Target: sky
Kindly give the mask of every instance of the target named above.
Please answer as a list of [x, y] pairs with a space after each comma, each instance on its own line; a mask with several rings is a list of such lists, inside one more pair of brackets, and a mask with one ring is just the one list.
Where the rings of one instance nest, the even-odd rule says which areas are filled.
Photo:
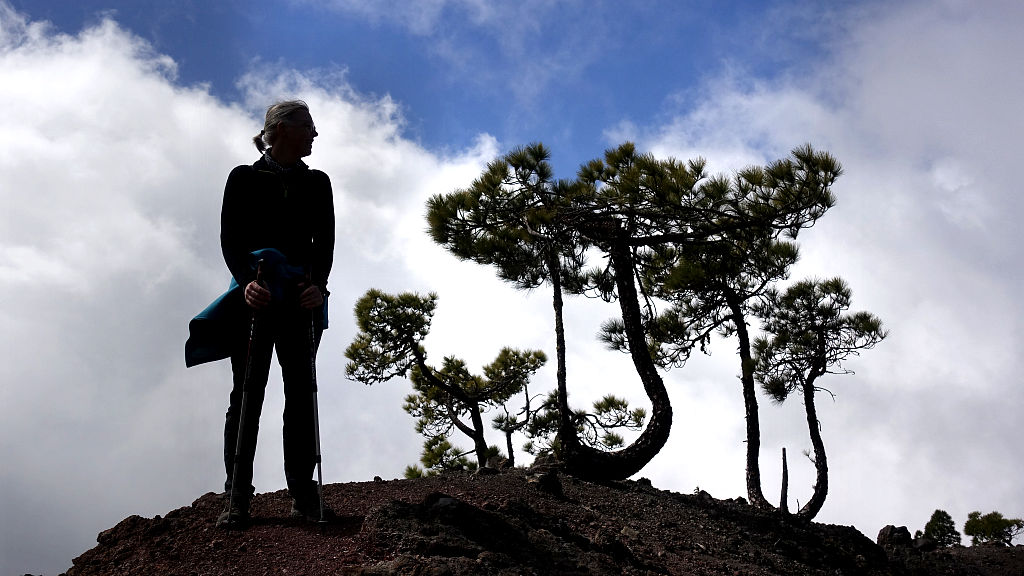
[[[854, 526], [872, 539], [885, 524], [921, 529], [936, 508], [948, 511], [960, 528], [972, 510], [1024, 517], [1024, 449], [1020, 440], [1022, 320], [1019, 182], [1024, 4], [1011, 0], [818, 3], [798, 0], [755, 2], [670, 1], [300, 0], [265, 2], [0, 0], [0, 204], [0, 573], [61, 573], [106, 530], [128, 515], [163, 515], [223, 486], [222, 432], [231, 376], [226, 361], [186, 369], [182, 356], [188, 321], [226, 288], [229, 277], [218, 247], [220, 197], [229, 170], [258, 158], [252, 143], [268, 104], [285, 97], [306, 99], [320, 134], [307, 163], [326, 172], [333, 182], [338, 237], [331, 283], [331, 326], [321, 343], [318, 371], [324, 481], [328, 483], [398, 478], [418, 458], [422, 440], [401, 405], [410, 383], [397, 380], [369, 387], [344, 379], [344, 350], [355, 334], [352, 305], [367, 290], [437, 292], [440, 298], [427, 348], [431, 359], [456, 354], [477, 371], [506, 346], [554, 351], [549, 293], [518, 293], [480, 265], [457, 261], [425, 234], [425, 199], [466, 187], [492, 158], [537, 140], [550, 147], [557, 177], [573, 177], [578, 166], [627, 140], [658, 157], [705, 158], [715, 174], [769, 162], [808, 142], [838, 157], [845, 172], [833, 188], [839, 203], [799, 239], [802, 257], [792, 278], [843, 276], [853, 289], [853, 308], [877, 314], [891, 335], [848, 365], [856, 375], [828, 377], [817, 404], [830, 470], [830, 493], [817, 521]], [[659, 488], [686, 494], [700, 488], [721, 499], [745, 495], [743, 410], [735, 342], [724, 340], [665, 375], [675, 414], [670, 442], [640, 474]], [[581, 407], [610, 392], [643, 407], [646, 400], [627, 356], [603, 349], [595, 333], [615, 307], [572, 297], [566, 303], [570, 402]], [[760, 395], [764, 494], [778, 501], [781, 448], [790, 453], [790, 508], [810, 497], [814, 466], [799, 453], [810, 448], [802, 406], [796, 398], [781, 406]], [[260, 493], [284, 488], [279, 421], [282, 401], [279, 370], [273, 369], [265, 406], [254, 481]], [[548, 365], [536, 376], [533, 390], [553, 388], [554, 368]]]

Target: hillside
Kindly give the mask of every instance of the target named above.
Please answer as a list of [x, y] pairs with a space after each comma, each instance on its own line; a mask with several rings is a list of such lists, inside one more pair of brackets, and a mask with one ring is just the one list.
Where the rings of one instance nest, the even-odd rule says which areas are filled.
[[369, 576], [393, 574], [440, 575], [494, 574], [625, 575], [665, 574], [731, 576], [787, 575], [1024, 574], [1024, 551], [1021, 547], [983, 550], [968, 548], [923, 554], [909, 549], [896, 550], [892, 562], [881, 547], [852, 527], [801, 523], [752, 510], [742, 499], [719, 501], [704, 493], [687, 495], [658, 490], [644, 480], [599, 484], [589, 483], [551, 471], [517, 469], [490, 474], [454, 473], [432, 478], [325, 485], [326, 502], [341, 515], [340, 522], [322, 527], [289, 518], [290, 501], [285, 491], [257, 495], [253, 504], [254, 525], [241, 533], [216, 529], [213, 522], [223, 505], [221, 496], [210, 492], [188, 506], [151, 519], [132, 516], [98, 536], [98, 545], [75, 559], [66, 576], [121, 574], [154, 576], [183, 575], [339, 574]]

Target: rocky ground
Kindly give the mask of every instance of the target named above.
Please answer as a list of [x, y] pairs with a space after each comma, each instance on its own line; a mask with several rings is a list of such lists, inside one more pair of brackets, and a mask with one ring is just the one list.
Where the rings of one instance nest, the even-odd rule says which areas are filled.
[[553, 471], [516, 469], [493, 474], [456, 473], [421, 479], [325, 485], [325, 499], [341, 518], [327, 527], [289, 518], [290, 500], [284, 491], [256, 495], [253, 504], [254, 525], [244, 531], [224, 531], [213, 524], [224, 503], [220, 495], [208, 493], [188, 506], [151, 519], [132, 516], [98, 536], [98, 545], [75, 559], [66, 576], [122, 574], [155, 576], [252, 575], [539, 575], [850, 575], [1024, 575], [1024, 548], [961, 548], [923, 553], [906, 546], [884, 549], [852, 527], [803, 523], [754, 510], [741, 499], [720, 502], [705, 493], [686, 495], [659, 490], [642, 480], [601, 484], [588, 483]]

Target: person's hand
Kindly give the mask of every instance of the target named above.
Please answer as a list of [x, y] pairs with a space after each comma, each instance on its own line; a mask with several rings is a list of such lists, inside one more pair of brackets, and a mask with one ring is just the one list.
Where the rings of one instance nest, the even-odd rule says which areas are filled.
[[301, 293], [299, 299], [299, 306], [305, 309], [313, 309], [323, 304], [323, 296], [318, 286], [314, 285], [305, 285], [305, 287]]
[[255, 281], [251, 281], [246, 287], [244, 291], [245, 302], [252, 308], [258, 310], [267, 307], [271, 301], [271, 294], [269, 290]]

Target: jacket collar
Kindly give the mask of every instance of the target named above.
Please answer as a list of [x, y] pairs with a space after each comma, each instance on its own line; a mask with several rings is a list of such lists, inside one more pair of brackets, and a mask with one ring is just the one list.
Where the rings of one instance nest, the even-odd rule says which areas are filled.
[[300, 159], [293, 167], [285, 167], [273, 160], [268, 151], [254, 163], [253, 167], [258, 170], [268, 171], [281, 174], [300, 172], [308, 169], [308, 166]]

